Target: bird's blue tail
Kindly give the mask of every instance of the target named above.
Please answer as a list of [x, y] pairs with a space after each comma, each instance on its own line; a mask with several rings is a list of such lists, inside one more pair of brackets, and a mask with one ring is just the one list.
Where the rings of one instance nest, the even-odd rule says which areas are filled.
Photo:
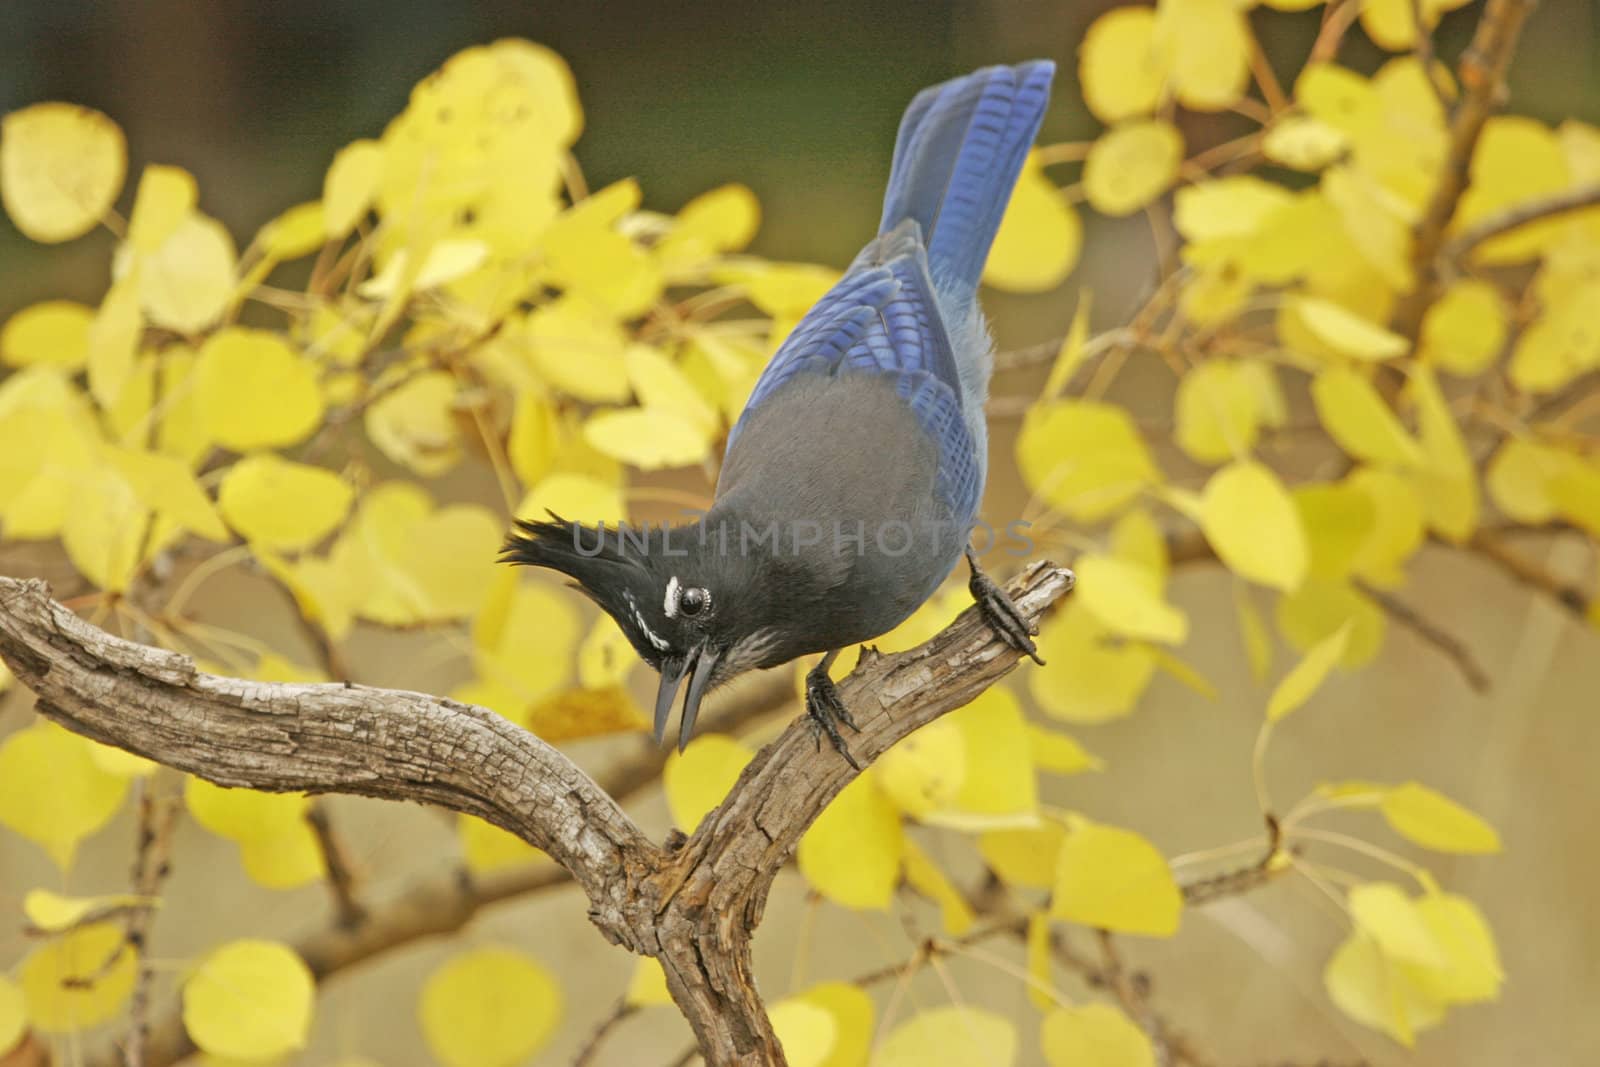
[[921, 91], [908, 107], [899, 129], [880, 231], [885, 234], [908, 217], [919, 222], [929, 254], [930, 274], [942, 290], [975, 290], [1007, 203], [1047, 106], [1055, 64], [1041, 59], [1011, 67], [991, 66]]

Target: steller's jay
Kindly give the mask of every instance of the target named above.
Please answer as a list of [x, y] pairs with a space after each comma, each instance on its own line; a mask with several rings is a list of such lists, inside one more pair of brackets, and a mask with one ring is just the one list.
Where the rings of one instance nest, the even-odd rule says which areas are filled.
[[1000, 589], [982, 572], [968, 543], [986, 478], [987, 440], [984, 410], [992, 364], [992, 342], [977, 300], [978, 280], [1050, 95], [1054, 63], [1038, 60], [1011, 67], [989, 67], [926, 89], [913, 98], [899, 127], [879, 234], [784, 340], [762, 373], [729, 437], [713, 505], [697, 523], [641, 529], [519, 520], [501, 559], [561, 571], [615, 619], [641, 657], [660, 673], [654, 728], [660, 742], [680, 686], [688, 681], [679, 733], [679, 750], [688, 743], [704, 693], [736, 675], [821, 651], [827, 654], [807, 676], [806, 703], [814, 724], [854, 766], [838, 726], [856, 727], [827, 672], [841, 650], [893, 629], [933, 594], [964, 554], [972, 571], [969, 586], [990, 625], [1013, 647], [1038, 660], [1033, 631]]

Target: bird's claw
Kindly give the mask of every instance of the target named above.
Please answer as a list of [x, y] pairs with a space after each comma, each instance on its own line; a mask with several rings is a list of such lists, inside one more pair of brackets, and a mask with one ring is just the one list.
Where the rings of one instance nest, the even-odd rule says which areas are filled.
[[1032, 659], [1039, 665], [1044, 665], [1032, 636], [1038, 631], [1023, 615], [1003, 590], [982, 571], [970, 546], [965, 552], [971, 571], [969, 590], [989, 626], [1008, 646]]
[[859, 734], [860, 729], [838, 695], [836, 685], [820, 664], [808, 673], [806, 679], [806, 707], [814, 740], [820, 752], [822, 735], [826, 734], [833, 746], [857, 772], [863, 768], [850, 752], [839, 728], [839, 723]]

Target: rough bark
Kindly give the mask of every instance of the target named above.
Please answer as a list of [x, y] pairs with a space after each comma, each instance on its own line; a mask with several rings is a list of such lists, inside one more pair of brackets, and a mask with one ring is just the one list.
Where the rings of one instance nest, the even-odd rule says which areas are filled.
[[[818, 748], [803, 716], [757, 755], [720, 807], [705, 818], [694, 835], [671, 850], [650, 843], [612, 797], [555, 748], [486, 709], [416, 693], [353, 686], [247, 682], [200, 673], [186, 656], [125, 641], [88, 624], [51, 598], [45, 583], [0, 577], [0, 657], [39, 698], [38, 711], [69, 729], [224, 785], [275, 791], [336, 792], [426, 803], [482, 817], [548, 852], [589, 896], [591, 920], [610, 941], [661, 960], [672, 992], [711, 1065], [779, 1065], [785, 1063], [754, 980], [749, 946], [773, 880], [807, 827], [856, 773], [829, 746]], [[839, 689], [863, 730], [850, 736], [851, 750], [864, 766], [917, 728], [969, 701], [1016, 666], [1017, 658], [970, 608], [924, 646], [896, 655], [869, 654]], [[1012, 580], [1007, 590], [1028, 619], [1036, 620], [1072, 587], [1070, 572], [1039, 562]]]

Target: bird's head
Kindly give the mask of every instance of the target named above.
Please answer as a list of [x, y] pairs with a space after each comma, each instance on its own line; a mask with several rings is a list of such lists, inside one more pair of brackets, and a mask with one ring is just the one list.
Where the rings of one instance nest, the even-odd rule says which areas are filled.
[[777, 663], [778, 631], [766, 624], [750, 560], [706, 539], [702, 525], [595, 526], [565, 521], [551, 514], [550, 521], [520, 521], [502, 549], [501, 562], [549, 568], [568, 576], [576, 586], [614, 619], [640, 656], [661, 675], [653, 719], [657, 741], [662, 739], [678, 691], [687, 683], [679, 737], [680, 752], [689, 740], [703, 698], [710, 689], [747, 670]]

